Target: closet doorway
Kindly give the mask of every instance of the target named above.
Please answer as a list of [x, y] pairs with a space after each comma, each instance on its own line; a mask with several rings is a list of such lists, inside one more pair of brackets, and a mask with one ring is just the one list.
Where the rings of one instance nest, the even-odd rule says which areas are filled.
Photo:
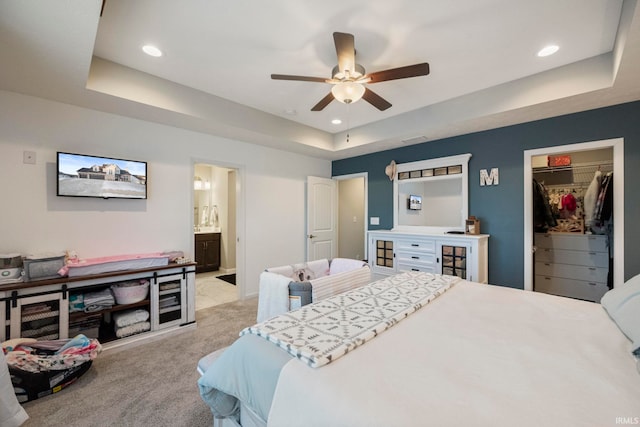
[[195, 162], [194, 167], [193, 190], [193, 251], [196, 264], [196, 311], [237, 300], [242, 296], [241, 266], [238, 262], [238, 243], [239, 194], [241, 188], [238, 178], [240, 172], [238, 168], [206, 163]]
[[[609, 285], [618, 286], [624, 282], [624, 161], [623, 138], [613, 139], [524, 151], [524, 290], [536, 291], [536, 280], [551, 280], [556, 290], [582, 286], [578, 281], [591, 288], [588, 292], [595, 296], [593, 300], [599, 299], [593, 290], [600, 285], [602, 278], [597, 280], [587, 277], [574, 277], [582, 265], [588, 274], [595, 274], [609, 276]], [[582, 216], [553, 215], [563, 220], [556, 223], [557, 233], [534, 233], [534, 182], [544, 181], [550, 199], [561, 205], [575, 198], [579, 209], [584, 209], [585, 195], [597, 172], [603, 177], [610, 172], [613, 186], [612, 221], [615, 225], [608, 234], [603, 228], [592, 235], [579, 231], [580, 221], [570, 220]], [[558, 159], [567, 165], [552, 166], [540, 164], [540, 160], [545, 160], [546, 156]], [[589, 299], [578, 291], [578, 295], [565, 295], [583, 299]], [[589, 230], [589, 222], [581, 226]], [[541, 252], [536, 255], [536, 244]], [[588, 239], [588, 249], [583, 249]], [[610, 256], [613, 263], [607, 263]], [[569, 202], [569, 212], [573, 208]], [[587, 195], [587, 201], [592, 199]]]
[[346, 258], [364, 260], [367, 258], [366, 232], [367, 207], [366, 197], [367, 173], [356, 174], [334, 177], [338, 185], [338, 240], [337, 245], [338, 251], [337, 256], [341, 258]]

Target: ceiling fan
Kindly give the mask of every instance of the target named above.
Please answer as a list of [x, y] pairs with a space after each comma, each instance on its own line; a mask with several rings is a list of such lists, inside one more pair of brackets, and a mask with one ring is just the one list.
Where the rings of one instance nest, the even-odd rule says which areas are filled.
[[333, 36], [337, 54], [338, 64], [332, 69], [332, 77], [328, 79], [319, 77], [271, 74], [271, 78], [275, 80], [290, 80], [329, 83], [334, 85], [329, 93], [313, 107], [310, 111], [321, 111], [334, 99], [347, 104], [354, 102], [362, 98], [381, 111], [388, 109], [392, 104], [366, 87], [364, 85], [399, 79], [429, 75], [429, 63], [423, 63], [385, 70], [366, 74], [364, 67], [355, 62], [355, 49], [354, 36], [348, 33], [334, 32]]

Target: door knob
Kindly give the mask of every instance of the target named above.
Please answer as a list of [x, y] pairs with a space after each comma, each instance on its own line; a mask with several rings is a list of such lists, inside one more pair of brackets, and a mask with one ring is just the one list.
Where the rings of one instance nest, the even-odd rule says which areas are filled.
[[309, 237], [311, 239], [315, 237], [317, 237], [311, 234], [307, 237]]

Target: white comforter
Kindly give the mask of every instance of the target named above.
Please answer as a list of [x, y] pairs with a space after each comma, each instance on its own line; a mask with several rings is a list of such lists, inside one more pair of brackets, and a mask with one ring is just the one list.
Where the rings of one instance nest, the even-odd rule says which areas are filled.
[[614, 426], [625, 420], [640, 420], [640, 377], [630, 352], [630, 343], [598, 304], [496, 286], [459, 282], [441, 297], [361, 347], [328, 365], [314, 370], [297, 360], [290, 361], [281, 372], [268, 420], [269, 426], [489, 426]]

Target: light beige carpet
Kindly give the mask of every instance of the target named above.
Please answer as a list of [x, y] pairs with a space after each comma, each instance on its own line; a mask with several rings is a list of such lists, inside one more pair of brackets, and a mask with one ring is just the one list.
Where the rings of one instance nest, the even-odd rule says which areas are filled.
[[257, 308], [257, 299], [237, 301], [197, 311], [197, 329], [127, 349], [107, 351], [99, 355], [88, 372], [67, 388], [55, 394], [23, 404], [30, 418], [23, 427], [56, 426], [212, 426], [213, 418], [209, 409], [200, 398], [197, 385], [198, 374], [196, 368], [199, 359], [212, 351], [231, 344], [238, 336], [240, 330], [255, 323]]

